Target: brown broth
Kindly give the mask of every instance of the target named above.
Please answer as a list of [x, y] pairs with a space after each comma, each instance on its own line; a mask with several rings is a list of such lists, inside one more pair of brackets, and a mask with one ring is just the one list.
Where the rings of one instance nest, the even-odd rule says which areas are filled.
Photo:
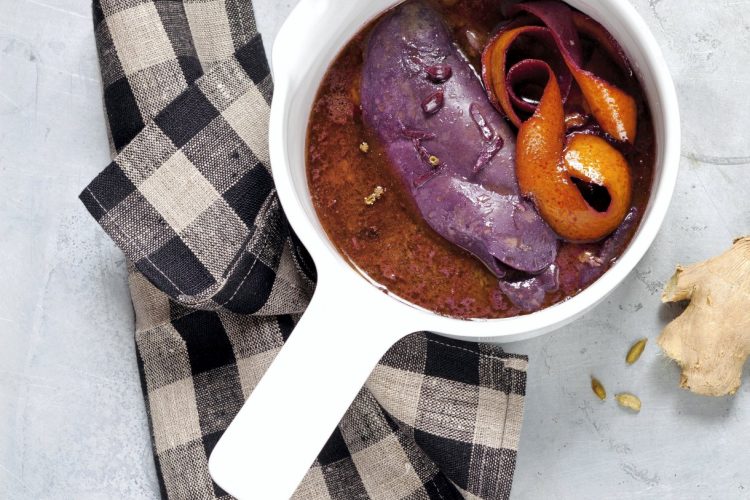
[[[313, 202], [319, 218], [329, 237], [342, 254], [390, 292], [410, 302], [443, 315], [462, 318], [501, 318], [523, 314], [498, 291], [496, 277], [476, 258], [445, 240], [424, 222], [403, 185], [393, 172], [383, 148], [362, 122], [359, 101], [363, 48], [373, 23], [365, 28], [346, 45], [329, 68], [320, 86], [311, 114], [308, 131], [307, 158], [308, 179]], [[488, 39], [493, 27], [503, 20], [498, 3], [486, 0], [432, 2], [443, 14], [457, 41], [474, 65], [479, 69], [477, 43]], [[605, 76], [637, 98], [639, 105], [639, 127], [636, 145], [625, 154], [631, 166], [634, 181], [633, 206], [643, 215], [650, 194], [654, 159], [654, 136], [651, 120], [642, 90], [636, 79], [613, 73]], [[585, 252], [598, 253], [602, 243], [583, 245], [562, 242], [556, 261], [560, 269], [560, 289], [546, 296], [544, 308], [577, 294], [590, 283], [581, 284], [582, 276], [591, 264], [586, 262]], [[372, 206], [364, 204], [364, 198], [372, 193], [376, 185], [385, 188], [385, 194]], [[590, 42], [587, 50], [593, 65], [602, 55]], [[620, 255], [635, 232], [636, 223], [615, 254]], [[369, 151], [365, 154], [359, 149], [362, 142], [368, 143]], [[614, 260], [603, 263], [603, 269], [613, 264]]]

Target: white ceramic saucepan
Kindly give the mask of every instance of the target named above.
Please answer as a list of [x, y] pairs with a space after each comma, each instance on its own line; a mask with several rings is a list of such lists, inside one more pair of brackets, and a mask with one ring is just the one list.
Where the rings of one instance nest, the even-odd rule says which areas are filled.
[[379, 359], [399, 339], [412, 332], [426, 330], [456, 338], [509, 342], [536, 336], [561, 327], [595, 306], [629, 274], [646, 252], [659, 230], [672, 196], [678, 171], [680, 130], [677, 100], [670, 74], [655, 39], [628, 0], [569, 0], [569, 4], [601, 22], [623, 46], [644, 86], [651, 108], [657, 143], [656, 170], [651, 199], [639, 230], [627, 250], [607, 273], [579, 295], [547, 309], [526, 316], [494, 320], [460, 320], [440, 316], [407, 303], [385, 292], [342, 257], [327, 237], [317, 217], [308, 191], [305, 161], [306, 131], [311, 107], [321, 79], [341, 48], [368, 22], [400, 1], [388, 0], [301, 0], [281, 29], [274, 45], [272, 63], [275, 86], [270, 125], [270, 151], [273, 174], [281, 202], [290, 222], [316, 263], [319, 280], [311, 303], [294, 332], [210, 456], [209, 468], [213, 479], [229, 493], [241, 499], [273, 500], [289, 498]]

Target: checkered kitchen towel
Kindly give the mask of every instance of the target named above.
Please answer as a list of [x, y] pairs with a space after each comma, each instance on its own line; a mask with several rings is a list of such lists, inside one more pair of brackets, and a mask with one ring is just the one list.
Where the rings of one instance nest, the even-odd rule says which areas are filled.
[[[249, 0], [95, 0], [95, 26], [114, 161], [80, 194], [85, 206], [131, 261], [129, 278], [136, 315], [136, 342], [163, 496], [176, 499], [228, 498], [208, 477], [207, 456], [292, 331], [314, 288], [315, 266], [289, 229], [272, 184], [266, 140], [272, 82]], [[454, 341], [419, 332], [397, 343], [381, 361], [318, 457], [295, 495], [302, 499], [400, 499], [505, 498], [509, 496], [522, 417], [526, 359], [487, 345]]]

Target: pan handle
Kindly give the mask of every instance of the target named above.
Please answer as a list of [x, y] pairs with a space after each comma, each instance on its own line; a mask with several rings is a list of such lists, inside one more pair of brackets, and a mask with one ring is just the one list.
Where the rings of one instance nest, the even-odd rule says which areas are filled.
[[217, 444], [210, 457], [209, 470], [212, 477], [224, 490], [239, 499], [287, 500], [292, 495], [320, 451], [379, 360], [392, 345], [408, 333], [406, 322], [398, 320], [398, 310], [389, 315], [388, 303], [394, 301], [348, 270], [341, 274], [360, 281], [342, 289], [342, 278], [328, 279], [321, 275], [311, 303], [290, 337], [243, 407]]

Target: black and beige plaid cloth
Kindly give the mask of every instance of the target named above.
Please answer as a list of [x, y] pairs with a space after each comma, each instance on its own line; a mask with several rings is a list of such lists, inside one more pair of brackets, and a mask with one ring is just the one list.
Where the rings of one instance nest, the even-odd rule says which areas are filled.
[[[269, 168], [267, 129], [272, 83], [263, 45], [256, 28], [250, 0], [94, 0], [94, 22], [114, 161], [80, 194], [85, 206], [131, 261], [129, 279], [136, 316], [136, 344], [163, 496], [175, 499], [205, 499], [229, 497], [208, 477], [207, 456], [294, 328], [314, 289], [315, 267], [289, 228], [277, 198]], [[527, 362], [525, 357], [511, 355], [494, 346], [454, 341], [419, 332], [396, 344], [379, 364], [299, 486], [295, 499], [404, 499], [505, 498], [509, 496], [521, 426]]]

